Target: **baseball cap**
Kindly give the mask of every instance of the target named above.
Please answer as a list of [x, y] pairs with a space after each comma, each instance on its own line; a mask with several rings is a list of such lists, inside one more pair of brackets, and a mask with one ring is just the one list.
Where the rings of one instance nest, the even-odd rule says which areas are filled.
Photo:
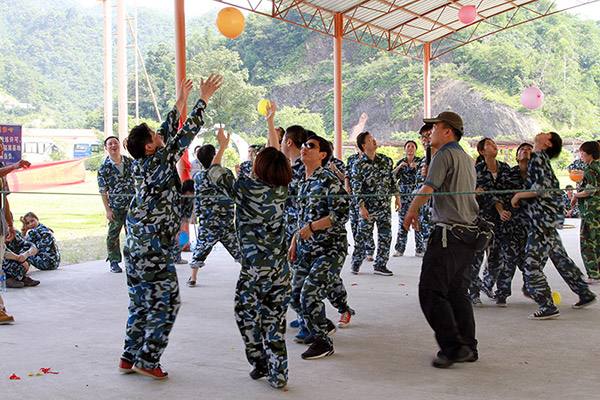
[[431, 123], [444, 122], [454, 128], [458, 130], [462, 133], [464, 130], [462, 118], [457, 114], [453, 112], [449, 111], [444, 111], [437, 115], [436, 117], [432, 118], [423, 119], [423, 123]]

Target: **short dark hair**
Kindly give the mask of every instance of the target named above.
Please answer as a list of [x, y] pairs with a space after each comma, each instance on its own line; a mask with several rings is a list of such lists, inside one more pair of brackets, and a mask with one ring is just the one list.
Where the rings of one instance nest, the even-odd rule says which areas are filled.
[[288, 127], [284, 135], [296, 145], [296, 147], [300, 148], [307, 138], [307, 134], [306, 129], [299, 125], [293, 125]]
[[196, 153], [196, 157], [203, 167], [207, 169], [209, 168], [215, 156], [216, 152], [215, 147], [211, 144], [207, 144], [202, 146], [198, 149]]
[[132, 128], [129, 134], [125, 143], [127, 150], [135, 160], [145, 157], [145, 145], [152, 141], [152, 137], [151, 130], [145, 122]]
[[278, 143], [282, 144], [281, 143], [283, 139], [283, 137], [285, 133], [285, 129], [282, 127], [277, 127], [276, 129], [278, 136]]
[[407, 145], [411, 143], [416, 147], [414, 148], [418, 148], [418, 147], [416, 142], [412, 140], [407, 140], [404, 145], [404, 149], [406, 149]]
[[371, 134], [369, 133], [371, 132], [366, 131], [362, 132], [358, 135], [356, 140], [359, 150], [364, 152], [364, 146], [366, 139], [367, 136]]
[[553, 159], [559, 156], [562, 150], [562, 143], [563, 145], [562, 139], [558, 133], [554, 132], [548, 132], [551, 136], [550, 141], [552, 145], [551, 147], [543, 151], [548, 155], [549, 159]]
[[424, 132], [429, 131], [433, 129], [433, 124], [430, 123], [426, 123], [420, 128], [419, 133], [422, 136]]
[[444, 126], [452, 131], [455, 137], [457, 142], [460, 141], [463, 135], [463, 132], [460, 130], [456, 128], [455, 128], [448, 123], [444, 121], [441, 121], [437, 123], [439, 123], [444, 125]]
[[194, 181], [190, 179], [189, 179], [182, 182], [181, 192], [182, 194], [188, 192], [194, 192]]
[[326, 153], [326, 157], [321, 161], [322, 166], [325, 166], [330, 161], [333, 152], [332, 149], [330, 142], [324, 138], [317, 135], [313, 135], [309, 137], [308, 136], [307, 140], [315, 140], [318, 142], [319, 146], [319, 152]]
[[253, 173], [259, 180], [273, 187], [288, 186], [292, 179], [292, 170], [288, 159], [283, 153], [273, 147], [267, 147], [258, 154], [253, 165]]
[[518, 154], [520, 150], [524, 147], [528, 147], [533, 148], [533, 145], [527, 142], [522, 142], [517, 148], [515, 155], [516, 158], [518, 158]]
[[107, 141], [111, 139], [115, 139], [119, 142], [120, 142], [119, 138], [117, 136], [111, 135], [112, 136], [108, 136], [104, 139], [103, 144], [105, 148], [106, 146]]
[[588, 141], [584, 143], [580, 146], [579, 150], [585, 152], [585, 153], [591, 155], [594, 160], [598, 160], [600, 157], [600, 144], [596, 141]]
[[572, 190], [575, 188], [571, 185], [566, 185], [565, 188], [565, 190]]

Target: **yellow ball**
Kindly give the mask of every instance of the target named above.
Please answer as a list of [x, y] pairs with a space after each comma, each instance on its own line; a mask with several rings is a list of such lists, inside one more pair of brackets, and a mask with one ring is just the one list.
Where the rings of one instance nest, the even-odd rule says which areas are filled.
[[267, 99], [262, 99], [258, 102], [257, 109], [258, 113], [263, 116], [266, 116], [268, 111], [268, 107], [270, 107], [270, 101]]
[[244, 16], [237, 8], [231, 7], [226, 7], [219, 12], [217, 18], [216, 24], [219, 31], [226, 37], [231, 39], [235, 39], [242, 34], [245, 24], [245, 20]]
[[561, 296], [559, 292], [557, 291], [552, 291], [552, 297], [553, 301], [556, 306], [560, 305], [561, 301]]

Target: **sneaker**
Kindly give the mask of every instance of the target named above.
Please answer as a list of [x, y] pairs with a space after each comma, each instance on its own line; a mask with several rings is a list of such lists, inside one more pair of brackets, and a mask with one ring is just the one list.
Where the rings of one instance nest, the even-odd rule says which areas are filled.
[[301, 323], [300, 319], [298, 318], [290, 322], [289, 326], [292, 328], [299, 328]]
[[168, 374], [165, 370], [164, 372], [160, 366], [160, 365], [155, 368], [151, 369], [147, 369], [139, 367], [138, 367], [134, 365], [131, 370], [141, 375], [147, 376], [152, 378], [156, 380], [163, 380], [168, 378]]
[[382, 268], [374, 268], [374, 274], [385, 276], [392, 276], [393, 274], [394, 273], [385, 267], [380, 267]]
[[9, 278], [7, 279], [6, 280], [6, 287], [9, 288], [22, 288], [25, 286], [24, 282], [17, 280], [14, 278]]
[[326, 319], [327, 327], [327, 335], [329, 336], [333, 336], [336, 332], [337, 331], [336, 326], [330, 319]]
[[114, 261], [110, 262], [110, 272], [115, 273], [121, 273], [123, 272], [118, 262]]
[[483, 306], [483, 304], [479, 296], [472, 298], [471, 301], [473, 306], [478, 307]]
[[395, 251], [393, 255], [393, 257], [401, 257], [403, 256], [403, 252], [397, 251]]
[[374, 261], [374, 257], [372, 255], [368, 255], [366, 258], [367, 263], [368, 262], [372, 262]]
[[179, 259], [175, 261], [175, 264], [179, 265], [183, 265], [188, 264], [188, 261], [180, 257]]
[[6, 313], [6, 311], [2, 310], [0, 310], [0, 325], [11, 324], [14, 322], [14, 317]]
[[352, 314], [351, 313], [350, 311], [347, 311], [342, 314], [341, 315], [337, 325], [339, 328], [343, 328], [347, 327], [350, 323]]
[[22, 281], [25, 287], [34, 287], [40, 284], [40, 281], [32, 279], [31, 277], [27, 276], [25, 276]]
[[[471, 356], [464, 359], [462, 359], [459, 361], [458, 360], [454, 362], [475, 362], [478, 360], [478, 351], [473, 349], [471, 349]], [[435, 357], [444, 357], [440, 350]]]
[[597, 299], [595, 295], [594, 297], [580, 297], [580, 301], [579, 301], [573, 305], [572, 306], [573, 309], [581, 309], [589, 306], [595, 303], [596, 303]]
[[554, 319], [560, 316], [560, 313], [558, 309], [553, 309], [555, 310], [539, 310], [529, 316], [529, 319], [534, 320], [541, 320]]
[[489, 288], [484, 285], [482, 285], [481, 291], [485, 294], [486, 294], [487, 297], [491, 299], [495, 299], [496, 298], [494, 293], [493, 290], [494, 289]]
[[132, 373], [134, 372], [133, 367], [133, 363], [123, 358], [120, 358], [118, 369], [122, 374], [127, 374]]
[[501, 297], [497, 297], [496, 302], [496, 306], [501, 307], [507, 307], [507, 305], [506, 298]]
[[310, 332], [305, 326], [301, 326], [301, 327], [298, 333], [294, 338], [294, 342], [302, 344], [306, 344], [305, 343], [306, 338], [310, 336]]
[[262, 367], [256, 367], [249, 373], [249, 377], [250, 375], [251, 379], [256, 380], [260, 379], [268, 375], [268, 372], [266, 368]]
[[418, 251], [415, 253], [415, 257], [424, 257], [424, 251]]
[[352, 266], [350, 272], [355, 275], [358, 275], [359, 271], [359, 267], [356, 267]]
[[330, 344], [325, 340], [321, 338], [316, 338], [315, 340], [305, 352], [301, 354], [302, 359], [309, 360], [317, 359], [329, 356], [334, 353], [334, 349], [332, 344]]
[[192, 280], [191, 276], [186, 283], [188, 287], [195, 287], [196, 285], [196, 281]]
[[471, 360], [474, 358], [474, 354], [467, 346], [461, 346], [457, 351], [455, 357], [449, 357], [445, 355], [440, 351], [436, 356], [432, 362], [432, 366], [436, 368], [447, 368], [455, 363], [464, 362], [472, 362], [477, 360]]

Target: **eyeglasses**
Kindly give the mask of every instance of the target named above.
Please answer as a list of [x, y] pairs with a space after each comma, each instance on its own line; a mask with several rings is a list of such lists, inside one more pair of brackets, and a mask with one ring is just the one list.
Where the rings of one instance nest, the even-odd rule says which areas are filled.
[[302, 144], [302, 147], [308, 149], [314, 149], [318, 148], [318, 144], [317, 144], [313, 142], [306, 142]]

